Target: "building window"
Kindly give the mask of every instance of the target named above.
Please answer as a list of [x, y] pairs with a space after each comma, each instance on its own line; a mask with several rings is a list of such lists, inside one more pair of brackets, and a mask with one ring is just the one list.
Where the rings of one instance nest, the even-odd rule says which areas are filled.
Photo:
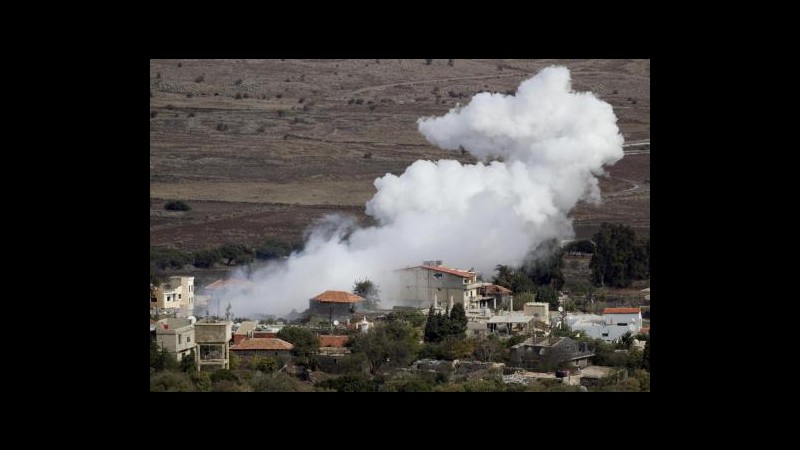
[[609, 333], [602, 333], [602, 337], [608, 337]]
[[178, 294], [178, 299], [181, 299], [182, 298], [182, 294]]
[[617, 326], [627, 326], [627, 323], [617, 323]]
[[178, 343], [181, 344], [182, 344], [182, 335], [179, 334], [178, 337]]
[[187, 343], [190, 343], [191, 341], [191, 337], [189, 336], [187, 336]]

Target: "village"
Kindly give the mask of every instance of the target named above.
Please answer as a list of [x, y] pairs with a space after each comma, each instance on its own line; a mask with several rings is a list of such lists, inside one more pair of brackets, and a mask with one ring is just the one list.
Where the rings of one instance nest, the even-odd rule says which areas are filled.
[[150, 59], [150, 139], [150, 392], [650, 392], [650, 59]]
[[[354, 373], [365, 379], [421, 376], [456, 385], [479, 386], [477, 390], [591, 390], [641, 384], [643, 360], [649, 336], [649, 288], [641, 289], [639, 298], [626, 301], [640, 306], [608, 306], [594, 312], [577, 309], [568, 292], [559, 291], [557, 302], [527, 301], [531, 294], [517, 295], [506, 287], [485, 280], [474, 270], [446, 266], [440, 259], [395, 271], [403, 289], [396, 299], [375, 299], [376, 291], [369, 281], [366, 289], [353, 289], [365, 296], [346, 291], [328, 290], [308, 299], [308, 309], [291, 317], [239, 318], [228, 303], [223, 314], [209, 314], [209, 309], [219, 309], [226, 288], [246, 289], [251, 280], [233, 278], [220, 279], [196, 289], [193, 276], [171, 276], [158, 287], [151, 285], [150, 301], [151, 364], [154, 345], [157, 355], [196, 377], [212, 379], [226, 373], [224, 387], [252, 376], [292, 377], [297, 384], [316, 390], [341, 387], [335, 380], [352, 378]], [[392, 351], [377, 356], [385, 361], [370, 361], [370, 356], [359, 358], [353, 344], [392, 323], [404, 323], [419, 357], [391, 362]], [[442, 326], [442, 316], [456, 331], [437, 338], [432, 327]], [[399, 383], [400, 390], [414, 390], [415, 383]], [[453, 316], [461, 314], [463, 324], [460, 331]], [[425, 346], [440, 346], [426, 353]], [[390, 309], [380, 307], [384, 303], [394, 304]], [[645, 381], [649, 390], [649, 370]], [[591, 295], [588, 305], [595, 303]]]

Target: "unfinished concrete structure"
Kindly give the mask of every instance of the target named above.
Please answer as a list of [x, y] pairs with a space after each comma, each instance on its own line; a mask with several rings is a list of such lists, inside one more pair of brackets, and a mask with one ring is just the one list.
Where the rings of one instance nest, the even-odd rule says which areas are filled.
[[228, 321], [209, 319], [204, 319], [195, 323], [195, 337], [198, 347], [198, 364], [201, 371], [215, 370], [220, 369], [229, 369], [229, 342], [232, 337], [232, 322]]
[[465, 308], [469, 308], [471, 302], [477, 298], [477, 273], [471, 269], [466, 271], [443, 266], [441, 261], [425, 261], [423, 265], [399, 270], [398, 274], [400, 279], [400, 289], [397, 295], [399, 305], [425, 309], [431, 306], [443, 307], [460, 302]]

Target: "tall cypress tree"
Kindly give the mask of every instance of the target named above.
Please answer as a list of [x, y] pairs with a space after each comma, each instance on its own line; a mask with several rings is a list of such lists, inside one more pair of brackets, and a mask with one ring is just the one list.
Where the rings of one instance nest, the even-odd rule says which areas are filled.
[[461, 303], [456, 303], [450, 313], [449, 319], [450, 327], [450, 335], [458, 338], [462, 338], [466, 337], [467, 322], [468, 322], [464, 308]]
[[423, 338], [425, 342], [437, 342], [440, 340], [439, 333], [439, 320], [440, 316], [436, 314], [433, 306], [430, 306], [424, 330], [424, 338]]

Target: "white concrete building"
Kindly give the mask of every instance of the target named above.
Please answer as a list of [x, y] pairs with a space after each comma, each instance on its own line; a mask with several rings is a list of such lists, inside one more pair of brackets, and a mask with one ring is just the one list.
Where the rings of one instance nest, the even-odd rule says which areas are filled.
[[191, 319], [177, 318], [166, 318], [158, 321], [154, 324], [156, 336], [156, 342], [160, 348], [165, 349], [179, 362], [191, 353], [192, 349], [196, 349], [197, 344], [195, 338], [194, 326]]
[[565, 320], [567, 325], [574, 331], [579, 331], [583, 333], [587, 336], [594, 339], [601, 339], [607, 342], [614, 342], [630, 331], [631, 335], [636, 335], [641, 329], [642, 320], [640, 308], [605, 308], [602, 316], [590, 314], [568, 314]]
[[160, 310], [169, 309], [176, 309], [181, 317], [186, 317], [192, 314], [194, 307], [194, 277], [184, 276], [172, 276], [159, 287], [151, 287], [150, 298], [150, 308], [152, 312], [156, 307]]

